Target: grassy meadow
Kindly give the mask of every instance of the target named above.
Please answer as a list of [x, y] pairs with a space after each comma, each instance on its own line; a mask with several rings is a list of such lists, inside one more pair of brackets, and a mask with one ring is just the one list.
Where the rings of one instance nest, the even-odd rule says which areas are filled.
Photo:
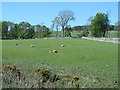
[[[34, 80], [36, 80], [40, 77], [37, 78], [35, 72], [36, 69], [41, 68], [46, 68], [55, 75], [62, 76], [60, 80], [56, 81], [55, 83], [51, 83], [48, 81], [40, 86], [44, 86], [47, 88], [76, 88], [76, 82], [78, 86], [79, 84], [79, 88], [117, 88], [118, 80], [118, 44], [113, 43], [109, 42], [102, 42], [89, 40], [79, 39], [30, 39], [28, 40], [2, 40], [2, 65], [16, 65], [16, 67], [20, 69], [21, 73], [25, 76], [28, 82], [21, 86], [21, 85], [17, 84], [11, 85], [12, 84], [7, 84], [3, 82], [3, 87], [29, 87], [27, 88], [33, 87], [37, 87], [38, 89], [38, 82], [34, 83]], [[67, 79], [70, 77], [75, 77], [76, 75], [80, 79], [76, 81], [71, 81]], [[49, 53], [49, 51], [57, 50], [59, 52], [57, 53]], [[62, 44], [66, 45], [64, 46], [66, 47], [61, 47]], [[35, 45], [32, 49], [31, 45]], [[15, 44], [17, 43], [18, 45]]]

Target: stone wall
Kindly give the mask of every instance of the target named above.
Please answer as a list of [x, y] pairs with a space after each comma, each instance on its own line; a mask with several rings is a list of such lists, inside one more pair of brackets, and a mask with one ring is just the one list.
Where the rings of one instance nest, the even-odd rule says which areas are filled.
[[82, 39], [93, 40], [104, 42], [109, 42], [116, 43], [120, 43], [120, 38], [102, 38], [90, 37], [82, 37]]

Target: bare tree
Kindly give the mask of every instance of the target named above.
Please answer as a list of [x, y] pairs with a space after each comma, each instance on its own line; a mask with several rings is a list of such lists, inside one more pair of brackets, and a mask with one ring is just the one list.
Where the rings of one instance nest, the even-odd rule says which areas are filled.
[[90, 16], [92, 17], [89, 17], [87, 21], [91, 23], [90, 24], [88, 24], [88, 29], [90, 32], [91, 28], [91, 24], [92, 20], [94, 19], [94, 16]]
[[60, 25], [62, 26], [63, 38], [64, 36], [64, 30], [65, 26], [69, 23], [68, 22], [75, 19], [74, 14], [71, 10], [62, 10], [64, 11], [60, 11], [58, 15], [59, 15], [60, 19]]
[[53, 25], [52, 23], [52, 30], [56, 25], [56, 29], [57, 33], [56, 31], [56, 36], [58, 36], [58, 27], [60, 24], [60, 18], [59, 17], [55, 17], [53, 21], [52, 20]]

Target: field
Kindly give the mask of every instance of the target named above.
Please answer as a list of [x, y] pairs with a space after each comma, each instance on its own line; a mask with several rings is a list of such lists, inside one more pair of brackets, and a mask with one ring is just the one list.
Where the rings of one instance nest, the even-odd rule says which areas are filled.
[[[34, 80], [37, 80], [35, 74], [35, 70], [39, 68], [47, 68], [53, 74], [55, 74], [59, 76], [63, 76], [61, 79], [53, 83], [47, 82], [41, 85], [45, 86], [47, 88], [77, 88], [117, 88], [118, 80], [118, 44], [105, 42], [94, 41], [90, 40], [76, 39], [32, 39], [30, 40], [3, 40], [2, 43], [2, 62], [3, 66], [6, 65], [16, 65], [16, 67], [20, 69], [21, 73], [27, 78], [28, 84], [22, 85], [17, 84], [11, 85], [4, 82], [3, 83], [3, 87], [38, 87], [38, 85], [33, 83]], [[76, 75], [80, 79], [76, 81], [71, 81], [67, 79], [70, 77], [75, 77]], [[53, 50], [57, 50], [59, 52], [57, 53], [50, 53], [48, 52]], [[62, 44], [66, 45], [63, 47], [59, 46]], [[32, 49], [31, 45], [35, 45]], [[76, 82], [78, 86], [79, 84], [79, 87], [76, 86]], [[50, 84], [52, 85], [48, 85], [48, 83]], [[18, 45], [15, 44], [17, 43]], [[67, 78], [65, 77], [68, 76]]]

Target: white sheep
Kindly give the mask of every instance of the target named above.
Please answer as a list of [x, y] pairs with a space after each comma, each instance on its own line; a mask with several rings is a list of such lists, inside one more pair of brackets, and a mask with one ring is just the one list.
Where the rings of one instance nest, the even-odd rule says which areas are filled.
[[52, 51], [49, 51], [49, 53], [52, 53]]
[[61, 45], [61, 47], [64, 47], [64, 45]]
[[57, 53], [58, 51], [57, 50], [53, 50], [53, 53]]
[[31, 47], [34, 47], [34, 45], [31, 45]]
[[105, 65], [108, 67], [110, 65]]

